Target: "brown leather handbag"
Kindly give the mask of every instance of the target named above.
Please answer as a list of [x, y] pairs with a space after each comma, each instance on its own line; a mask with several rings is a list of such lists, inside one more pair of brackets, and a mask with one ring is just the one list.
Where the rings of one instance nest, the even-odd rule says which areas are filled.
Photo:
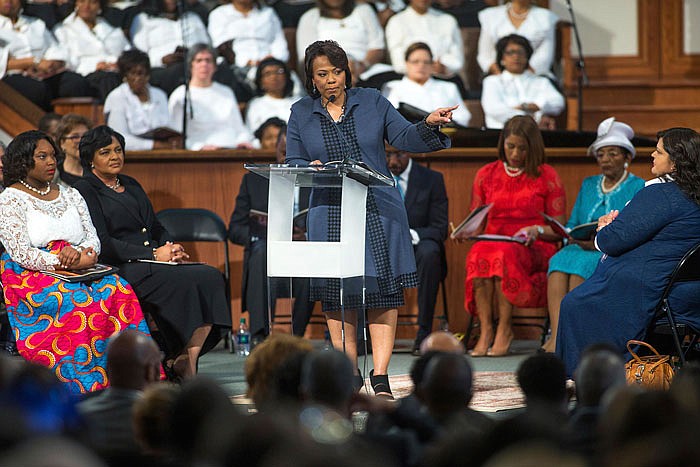
[[[626, 373], [626, 377], [628, 384], [637, 384], [649, 389], [662, 390], [668, 390], [674, 375], [674, 370], [670, 362], [670, 356], [666, 355], [660, 355], [655, 348], [646, 342], [635, 340], [629, 340], [627, 343], [627, 349], [633, 358], [625, 365]], [[639, 357], [631, 348], [635, 345], [644, 346], [651, 350], [653, 355]]]

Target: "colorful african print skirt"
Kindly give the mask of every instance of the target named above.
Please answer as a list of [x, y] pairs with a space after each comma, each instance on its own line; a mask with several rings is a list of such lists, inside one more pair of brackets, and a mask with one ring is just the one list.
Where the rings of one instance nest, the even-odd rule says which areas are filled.
[[[11, 259], [7, 253], [3, 253], [0, 259], [0, 270], [8, 316], [16, 339], [18, 352], [27, 360], [48, 367], [54, 371], [59, 380], [68, 384], [72, 393], [84, 393], [108, 387], [105, 352], [108, 338], [115, 333], [130, 328], [150, 335], [137, 298], [130, 285], [118, 275], [109, 275], [88, 283], [69, 283], [39, 272], [25, 269]], [[51, 242], [47, 250], [56, 253], [67, 244], [62, 241]]]

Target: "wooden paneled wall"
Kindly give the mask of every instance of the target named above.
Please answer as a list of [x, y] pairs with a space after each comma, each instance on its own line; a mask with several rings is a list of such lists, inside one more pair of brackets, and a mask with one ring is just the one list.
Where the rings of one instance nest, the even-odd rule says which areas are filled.
[[[637, 38], [638, 49], [636, 54], [627, 56], [607, 56], [585, 57], [586, 69], [590, 82], [583, 90], [583, 129], [594, 131], [600, 121], [610, 116], [630, 124], [639, 135], [654, 136], [658, 130], [675, 126], [700, 127], [700, 54], [687, 54], [683, 50], [684, 28], [684, 2], [693, 0], [636, 0]], [[564, 86], [568, 96], [575, 96], [576, 74], [573, 65], [576, 58], [564, 53]], [[569, 128], [573, 128], [577, 108], [575, 99], [567, 99]]]
[[[190, 152], [185, 151], [128, 152], [125, 173], [138, 179], [150, 197], [156, 211], [167, 208], [203, 207], [215, 211], [228, 225], [242, 177], [245, 172], [244, 163], [254, 162], [271, 163], [274, 159], [273, 153], [245, 151]], [[435, 153], [415, 156], [415, 160], [444, 174], [449, 201], [449, 219], [456, 224], [461, 221], [469, 209], [472, 181], [477, 170], [483, 165], [496, 159], [496, 150], [489, 148], [455, 148]], [[586, 155], [586, 148], [557, 148], [547, 150], [548, 162], [555, 167], [566, 187], [567, 211], [571, 210], [583, 178], [598, 173], [596, 162]], [[448, 265], [447, 287], [450, 330], [464, 331], [468, 321], [463, 305], [464, 261], [470, 244], [456, 244], [448, 241], [446, 246]], [[242, 247], [235, 246], [231, 249], [232, 299], [232, 310], [235, 323], [240, 315], [240, 286], [243, 252]], [[186, 245], [196, 257], [220, 268], [223, 266], [223, 248], [210, 245]], [[649, 178], [651, 148], [640, 148], [631, 170], [641, 178]], [[415, 329], [399, 328], [399, 337], [411, 337], [415, 335]], [[313, 337], [322, 337], [321, 327], [311, 329]], [[416, 313], [412, 308], [408, 313]]]

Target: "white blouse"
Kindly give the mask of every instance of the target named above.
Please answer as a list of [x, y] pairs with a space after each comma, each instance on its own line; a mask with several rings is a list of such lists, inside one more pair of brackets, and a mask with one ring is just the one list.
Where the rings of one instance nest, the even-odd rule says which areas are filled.
[[424, 14], [419, 14], [413, 8], [409, 7], [390, 18], [386, 26], [386, 40], [393, 68], [400, 73], [405, 72], [405, 53], [407, 48], [414, 43], [421, 42], [428, 44], [435, 60], [439, 60], [448, 70], [454, 73], [458, 73], [462, 70], [464, 63], [464, 54], [463, 43], [460, 30], [456, 19], [449, 14], [431, 8]]
[[546, 77], [538, 76], [528, 71], [517, 75], [504, 70], [501, 74], [488, 76], [483, 81], [481, 102], [485, 117], [486, 128], [502, 128], [506, 121], [516, 115], [525, 115], [527, 112], [514, 108], [524, 103], [534, 103], [541, 109], [532, 116], [539, 122], [543, 115], [555, 116], [561, 113], [565, 104], [563, 97]]
[[268, 56], [271, 56], [285, 62], [289, 59], [288, 47], [279, 18], [273, 9], [269, 7], [255, 8], [246, 14], [242, 13], [234, 8], [232, 4], [224, 4], [211, 11], [208, 22], [208, 30], [212, 43], [216, 47], [229, 40], [233, 40], [233, 49], [237, 66], [245, 67], [249, 61], [257, 62]]
[[[145, 13], [139, 13], [134, 19], [131, 26], [130, 33], [134, 47], [148, 53], [151, 67], [163, 67], [162, 58], [167, 55], [173, 53], [178, 46], [189, 47], [198, 43], [211, 44], [205, 25], [197, 14], [187, 11], [180, 20], [172, 20], [161, 17], [150, 16]], [[183, 23], [184, 25], [184, 36], [183, 33]]]
[[516, 29], [510, 20], [506, 5], [482, 9], [478, 15], [481, 27], [478, 45], [477, 60], [481, 69], [486, 73], [491, 65], [497, 60], [496, 44], [500, 38], [512, 34], [517, 34], [527, 38], [530, 42], [534, 52], [529, 62], [535, 74], [549, 74], [554, 60], [556, 24], [559, 19], [554, 13], [547, 9], [531, 6], [528, 15], [521, 25]]
[[120, 28], [113, 27], [105, 20], [98, 17], [95, 27], [91, 30], [86, 23], [73, 12], [61, 23], [57, 25], [54, 32], [62, 48], [68, 51], [70, 68], [80, 74], [87, 75], [95, 71], [99, 62], [115, 63], [123, 51], [130, 49], [129, 42]]
[[6, 188], [0, 195], [0, 239], [10, 257], [24, 268], [32, 270], [53, 270], [59, 263], [58, 256], [39, 249], [47, 246], [50, 241], [63, 240], [74, 246], [91, 247], [99, 254], [100, 244], [96, 231], [92, 223], [87, 204], [76, 189], [59, 185], [59, 196], [54, 200], [49, 201], [41, 200], [18, 189]]
[[268, 118], [277, 117], [287, 122], [291, 112], [291, 105], [297, 101], [299, 97], [293, 96], [281, 98], [277, 98], [267, 95], [253, 98], [247, 105], [246, 116], [246, 122], [249, 130], [253, 134]]
[[[214, 81], [210, 87], [199, 87], [189, 86], [190, 93], [187, 110], [188, 114], [186, 142], [187, 149], [198, 150], [207, 145], [212, 145], [224, 148], [234, 148], [243, 143], [252, 143], [253, 137], [243, 122], [235, 96], [231, 89]], [[182, 132], [184, 92], [186, 88], [181, 84], [170, 96], [168, 105], [170, 116], [170, 127]]]
[[299, 60], [303, 61], [306, 48], [312, 43], [318, 40], [335, 40], [345, 51], [351, 60], [361, 61], [365, 59], [369, 50], [385, 49], [384, 33], [377, 17], [372, 7], [367, 4], [358, 4], [350, 15], [341, 19], [321, 17], [319, 9], [315, 7], [309, 10], [301, 16], [297, 29], [297, 51]]
[[438, 108], [459, 105], [453, 112], [453, 119], [455, 123], [466, 127], [469, 123], [471, 116], [464, 103], [457, 87], [454, 83], [430, 78], [422, 85], [405, 77], [401, 80], [391, 81], [385, 84], [382, 93], [391, 103], [397, 109], [402, 102], [418, 108], [429, 113]]
[[0, 15], [0, 79], [7, 73], [7, 62], [10, 57], [18, 59], [32, 57], [49, 60], [67, 61], [68, 55], [61, 48], [42, 20], [28, 16], [20, 15], [15, 24], [7, 17]]
[[168, 99], [164, 91], [158, 88], [148, 85], [149, 101], [143, 102], [132, 92], [127, 83], [123, 83], [107, 95], [104, 106], [104, 112], [107, 124], [125, 137], [126, 150], [152, 150], [154, 141], [150, 139], [140, 138], [139, 135], [160, 127], [165, 127], [169, 125]]

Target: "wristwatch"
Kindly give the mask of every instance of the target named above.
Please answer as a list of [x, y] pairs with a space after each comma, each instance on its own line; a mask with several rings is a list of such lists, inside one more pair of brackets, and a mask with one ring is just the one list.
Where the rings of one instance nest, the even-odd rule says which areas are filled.
[[536, 227], [538, 234], [538, 236], [544, 234], [544, 230], [543, 226], [539, 225], [536, 226]]

